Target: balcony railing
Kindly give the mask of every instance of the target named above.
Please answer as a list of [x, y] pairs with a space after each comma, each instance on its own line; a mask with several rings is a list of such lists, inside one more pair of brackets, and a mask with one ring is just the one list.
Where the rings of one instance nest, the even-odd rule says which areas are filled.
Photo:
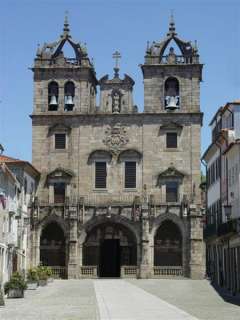
[[207, 238], [213, 237], [211, 236], [216, 236], [217, 234], [217, 229], [216, 224], [210, 224], [206, 225], [206, 226], [203, 232], [205, 240]]
[[154, 266], [154, 277], [182, 277], [183, 275], [183, 270], [182, 266]]
[[228, 221], [220, 225], [219, 225], [217, 234], [219, 235], [217, 236], [222, 236], [226, 235], [230, 233], [236, 233], [238, 230], [238, 223], [239, 223], [237, 219], [233, 219], [233, 220]]
[[136, 266], [121, 266], [121, 277], [124, 278], [136, 278], [138, 274], [138, 267]]

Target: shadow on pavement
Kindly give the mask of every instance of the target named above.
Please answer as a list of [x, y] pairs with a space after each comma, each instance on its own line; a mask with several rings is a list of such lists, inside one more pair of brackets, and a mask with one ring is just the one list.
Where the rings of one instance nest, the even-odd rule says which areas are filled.
[[217, 285], [213, 283], [211, 283], [211, 285], [215, 290], [221, 297], [224, 301], [232, 304], [240, 306], [240, 296], [239, 294], [235, 295], [233, 293], [228, 290], [224, 288], [220, 287]]

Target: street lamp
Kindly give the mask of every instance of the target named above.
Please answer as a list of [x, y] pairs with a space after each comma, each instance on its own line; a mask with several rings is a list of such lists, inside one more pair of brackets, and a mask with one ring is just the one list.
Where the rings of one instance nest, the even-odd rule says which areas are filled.
[[230, 205], [224, 205], [224, 209], [225, 215], [227, 219], [227, 221], [229, 221], [231, 216], [232, 206]]

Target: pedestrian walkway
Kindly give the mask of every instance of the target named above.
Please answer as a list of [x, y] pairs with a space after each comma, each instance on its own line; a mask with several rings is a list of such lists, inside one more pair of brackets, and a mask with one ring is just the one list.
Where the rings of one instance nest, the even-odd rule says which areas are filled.
[[157, 320], [161, 319], [172, 320], [196, 320], [198, 319], [176, 307], [149, 293], [123, 280], [95, 280], [94, 284], [100, 317], [101, 320]]
[[24, 299], [5, 299], [6, 307], [0, 307], [0, 320], [116, 320], [197, 320], [240, 320], [240, 308], [238, 305], [224, 301], [209, 283], [208, 281], [202, 280], [195, 280], [185, 279], [181, 280], [159, 279], [138, 280], [106, 279], [99, 279], [95, 280], [56, 280], [45, 287], [40, 287], [36, 290], [26, 290]]
[[97, 312], [97, 308], [94, 288], [92, 280], [54, 280], [54, 282], [45, 287], [40, 287], [36, 290], [25, 290], [25, 299], [5, 299], [6, 306], [0, 308], [0, 320], [94, 320], [98, 319]]

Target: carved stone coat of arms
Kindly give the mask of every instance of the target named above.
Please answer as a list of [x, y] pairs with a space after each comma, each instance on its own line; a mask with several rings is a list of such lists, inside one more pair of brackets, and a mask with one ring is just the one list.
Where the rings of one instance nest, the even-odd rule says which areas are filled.
[[125, 144], [126, 145], [129, 141], [129, 140], [127, 136], [126, 129], [122, 126], [120, 124], [116, 124], [116, 125], [112, 127], [108, 127], [106, 131], [105, 132], [105, 138], [103, 139], [103, 143], [107, 146], [112, 154], [116, 156], [119, 154]]

